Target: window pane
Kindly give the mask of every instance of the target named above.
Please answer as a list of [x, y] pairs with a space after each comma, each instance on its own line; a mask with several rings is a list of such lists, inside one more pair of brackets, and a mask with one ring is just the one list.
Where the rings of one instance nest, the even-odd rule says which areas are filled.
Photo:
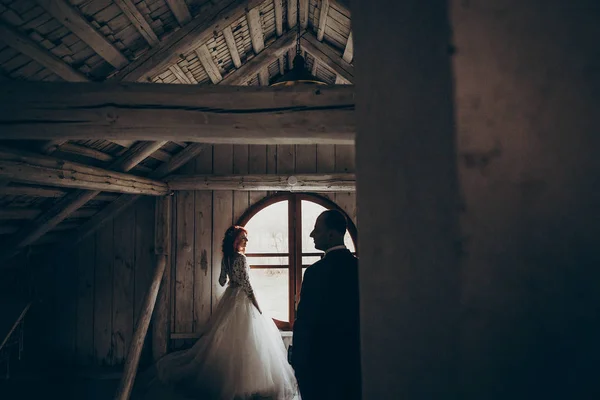
[[250, 280], [257, 298], [259, 305], [265, 314], [271, 317], [285, 322], [289, 322], [289, 273], [287, 268], [270, 268], [266, 269], [250, 269]]
[[290, 256], [286, 255], [278, 257], [253, 257], [251, 256], [247, 257], [248, 262], [251, 268], [254, 265], [264, 265], [285, 266], [289, 266], [289, 257]]
[[319, 256], [304, 256], [303, 255], [302, 260], [303, 265], [311, 265], [316, 262], [320, 260], [322, 258]]
[[247, 223], [245, 227], [248, 231], [249, 240], [246, 250], [247, 253], [288, 253], [288, 201], [286, 200], [271, 205], [260, 211]]
[[[317, 218], [326, 208], [310, 201], [302, 200], [301, 204], [302, 210], [302, 252], [305, 253], [320, 251], [315, 249], [313, 240], [310, 236], [310, 234], [314, 228], [315, 223]], [[344, 240], [346, 246], [351, 252], [355, 252], [354, 244], [348, 231], [347, 230]]]

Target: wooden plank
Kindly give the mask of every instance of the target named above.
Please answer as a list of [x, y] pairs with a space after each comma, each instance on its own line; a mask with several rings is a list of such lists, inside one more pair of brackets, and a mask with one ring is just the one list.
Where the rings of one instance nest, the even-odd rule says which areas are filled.
[[4, 22], [0, 21], [0, 40], [7, 45], [31, 58], [50, 70], [57, 75], [67, 81], [78, 82], [88, 82], [89, 80], [85, 75], [74, 69], [62, 60], [38, 45], [36, 42], [25, 36]]
[[[248, 145], [234, 145], [233, 154], [233, 173], [243, 177], [249, 173], [249, 150]], [[247, 209], [249, 205], [249, 193], [245, 191], [234, 191], [233, 196], [233, 221], [235, 224]]]
[[107, 162], [112, 160], [115, 158], [111, 154], [105, 153], [101, 151], [87, 147], [67, 142], [59, 146], [57, 150], [68, 153], [80, 155], [97, 160]]
[[194, 79], [192, 82], [193, 77], [189, 75], [185, 74], [185, 73], [178, 64], [175, 64], [171, 66], [170, 65], [169, 69], [177, 78], [181, 83], [186, 84], [195, 84], [199, 83]]
[[116, 68], [121, 68], [129, 63], [126, 57], [103, 36], [92, 27], [76, 8], [67, 3], [66, 0], [36, 0], [38, 4], [44, 8], [47, 12], [60, 22], [89, 46], [99, 55]]
[[[267, 146], [263, 145], [249, 145], [249, 154], [248, 173], [255, 174], [263, 174], [267, 173]], [[249, 206], [254, 204], [266, 196], [266, 191], [262, 191], [258, 192], [249, 192]]]
[[246, 8], [251, 9], [261, 4], [263, 0], [226, 0], [218, 2], [209, 2], [196, 18], [161, 42], [160, 46], [156, 46], [133, 62], [113, 75], [110, 79], [120, 81], [147, 81], [157, 74], [162, 72], [170, 65], [178, 60], [180, 54], [186, 54], [194, 50], [199, 43], [206, 43], [213, 35], [243, 16], [246, 12]]
[[235, 40], [235, 38], [232, 32], [231, 27], [227, 26], [223, 30], [222, 32], [226, 42], [227, 47], [229, 51], [234, 65], [236, 69], [241, 67], [242, 65], [240, 57]]
[[[152, 329], [152, 354], [154, 362], [167, 354], [169, 346], [170, 328], [171, 290], [171, 270], [172, 250], [171, 243], [173, 231], [171, 222], [173, 217], [173, 197], [169, 196], [162, 198], [156, 198], [155, 209], [155, 220], [156, 225], [154, 230], [155, 238], [155, 252], [157, 256], [166, 256], [166, 265], [162, 277], [153, 315]], [[151, 293], [151, 289], [145, 293]]]
[[119, 7], [127, 17], [132, 24], [138, 31], [150, 46], [154, 46], [159, 43], [159, 39], [146, 20], [136, 7], [131, 0], [113, 0]]
[[113, 273], [113, 263], [114, 259], [113, 254], [113, 223], [110, 219], [95, 237], [96, 247], [96, 263], [94, 283], [94, 359], [101, 365], [112, 365], [112, 305]]
[[[333, 192], [355, 192], [355, 173], [345, 173], [323, 174], [298, 173], [293, 175], [283, 174], [243, 174], [203, 175], [199, 174], [191, 175], [174, 175], [166, 179], [172, 190], [182, 191], [193, 190], [234, 191], [310, 191]], [[293, 169], [293, 166], [280, 162], [279, 169], [286, 170]], [[278, 149], [284, 153], [287, 153], [286, 149]]]
[[348, 62], [346, 63], [351, 63], [353, 59], [353, 36], [352, 31], [351, 31], [347, 40], [343, 55], [342, 57], [344, 61]]
[[325, 28], [327, 25], [327, 20], [329, 9], [329, 0], [321, 0], [319, 17], [319, 21], [317, 33], [317, 40], [319, 41], [323, 41], [324, 31], [325, 33]]
[[[224, 290], [218, 283], [218, 279], [220, 272], [222, 257], [221, 245], [225, 232], [233, 222], [233, 193], [229, 190], [213, 192], [213, 246], [212, 250], [213, 254], [212, 273], [212, 310], [214, 310]], [[215, 174], [221, 174], [232, 173], [233, 169], [233, 145], [214, 145], [213, 158], [213, 170]]]
[[246, 17], [249, 28], [249, 32], [251, 39], [253, 50], [255, 54], [259, 54], [265, 47], [264, 39], [264, 35], [262, 27], [262, 23], [260, 15], [260, 11], [259, 7], [254, 7], [256, 8], [251, 9], [246, 13]]
[[114, 220], [114, 252], [113, 275], [113, 337], [112, 341], [113, 363], [117, 365], [124, 363], [134, 330], [134, 292], [135, 234], [135, 213], [124, 213], [120, 218]]
[[[336, 145], [335, 169], [337, 173], [353, 173], [355, 170], [355, 151], [354, 146], [344, 145]], [[347, 193], [335, 193], [335, 202], [345, 211], [355, 224], [357, 224], [356, 193], [348, 191]]]
[[318, 59], [330, 69], [350, 82], [353, 82], [354, 78], [354, 67], [344, 60], [329, 46], [319, 41], [311, 34], [307, 33], [302, 36], [301, 41], [301, 45], [304, 49], [306, 51], [314, 57]]
[[192, 17], [188, 7], [184, 0], [166, 0], [167, 5], [171, 10], [179, 24], [182, 27], [191, 21]]
[[213, 84], [217, 84], [223, 79], [219, 69], [215, 63], [206, 45], [202, 45], [195, 50], [200, 62], [204, 68]]
[[317, 171], [317, 145], [296, 145], [295, 152], [295, 174], [315, 174]]
[[273, 0], [274, 2], [274, 15], [275, 19], [276, 35], [280, 37], [283, 33], [283, 4], [282, 0]]
[[292, 31], [286, 33], [275, 41], [257, 56], [248, 61], [241, 67], [224, 78], [221, 84], [224, 85], [244, 85], [262, 69], [267, 67], [273, 60], [278, 58], [285, 54], [287, 51], [295, 46], [296, 33]]
[[259, 77], [259, 84], [262, 86], [269, 86], [269, 72], [267, 68], [265, 67], [260, 70], [258, 75]]
[[175, 274], [175, 295], [174, 332], [193, 332], [194, 282], [194, 191], [179, 191], [175, 196], [176, 220], [176, 224], [174, 228], [176, 233]]
[[[317, 145], [316, 154], [316, 169], [317, 173], [333, 173], [335, 170], [335, 145]], [[335, 193], [325, 193], [321, 192], [320, 194], [328, 198], [333, 201], [335, 201]]]
[[168, 189], [162, 182], [125, 173], [120, 173], [108, 170], [30, 153], [0, 147], [0, 177], [15, 181], [36, 184], [83, 189], [94, 191], [104, 191], [135, 194], [158, 195], [165, 195]]

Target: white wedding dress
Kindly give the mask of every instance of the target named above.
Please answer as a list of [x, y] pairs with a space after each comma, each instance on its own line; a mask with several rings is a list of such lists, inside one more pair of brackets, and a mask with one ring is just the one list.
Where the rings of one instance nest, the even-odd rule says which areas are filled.
[[183, 389], [188, 396], [193, 395], [194, 398], [228, 400], [249, 398], [253, 396], [264, 398], [282, 400], [293, 399], [297, 394], [297, 385], [293, 370], [287, 361], [286, 350], [279, 331], [270, 317], [260, 313], [252, 303], [248, 295], [252, 293], [248, 272], [248, 264], [244, 255], [236, 253], [231, 263], [223, 263], [219, 282], [223, 286], [229, 276], [229, 284], [197, 342], [189, 349], [169, 354], [158, 361], [156, 365], [157, 376], [160, 381]]

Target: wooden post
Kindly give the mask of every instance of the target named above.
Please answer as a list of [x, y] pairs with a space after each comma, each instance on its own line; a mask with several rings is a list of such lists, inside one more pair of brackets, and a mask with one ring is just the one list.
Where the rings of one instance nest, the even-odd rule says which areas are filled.
[[171, 197], [157, 198], [156, 215], [155, 248], [156, 258], [157, 262], [154, 275], [149, 289], [146, 295], [140, 315], [127, 357], [124, 370], [116, 396], [117, 400], [127, 400], [130, 396], [137, 371], [141, 353], [148, 328], [153, 312], [160, 286], [167, 263], [168, 257], [170, 234], [170, 223]]
[[[352, 1], [352, 23], [357, 57], [356, 68], [357, 131], [356, 147], [358, 218], [361, 222], [359, 246], [360, 260], [361, 339], [363, 399], [463, 398], [455, 393], [458, 324], [460, 271], [458, 256], [458, 191], [454, 134], [452, 80], [448, 47], [450, 40], [447, 1], [395, 0]], [[380, 182], [386, 182], [384, 190]]]

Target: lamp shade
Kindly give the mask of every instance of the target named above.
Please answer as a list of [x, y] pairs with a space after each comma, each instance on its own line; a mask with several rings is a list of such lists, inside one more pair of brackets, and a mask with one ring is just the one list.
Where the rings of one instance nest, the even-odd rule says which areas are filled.
[[270, 86], [289, 86], [307, 84], [311, 84], [324, 85], [328, 84], [318, 78], [312, 75], [305, 67], [305, 59], [298, 53], [293, 60], [293, 68], [285, 74], [283, 75], [274, 83]]

